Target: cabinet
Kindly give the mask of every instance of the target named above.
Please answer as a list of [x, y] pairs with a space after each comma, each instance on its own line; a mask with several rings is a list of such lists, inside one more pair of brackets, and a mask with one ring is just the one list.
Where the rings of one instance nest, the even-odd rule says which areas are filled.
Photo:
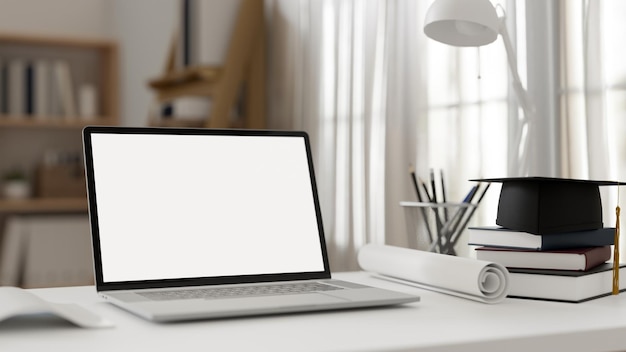
[[32, 35], [11, 33], [0, 33], [0, 172], [3, 176], [2, 184], [8, 183], [4, 176], [15, 169], [21, 171], [28, 181], [32, 195], [24, 199], [8, 199], [3, 194], [0, 200], [0, 213], [39, 213], [84, 212], [88, 209], [85, 194], [52, 192], [41, 189], [62, 181], [57, 174], [42, 183], [42, 169], [70, 161], [78, 166], [82, 165], [81, 129], [87, 125], [114, 125], [118, 123], [118, 49], [116, 43], [110, 40]]

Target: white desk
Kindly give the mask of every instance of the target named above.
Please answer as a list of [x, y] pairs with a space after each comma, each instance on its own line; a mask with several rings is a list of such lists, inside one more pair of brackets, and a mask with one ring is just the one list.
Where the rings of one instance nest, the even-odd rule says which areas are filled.
[[169, 351], [385, 351], [569, 351], [626, 350], [626, 295], [612, 296], [579, 304], [510, 299], [494, 306], [397, 284], [375, 278], [365, 272], [335, 274], [337, 278], [408, 292], [419, 293], [422, 297], [422, 302], [396, 307], [359, 310], [164, 324], [151, 323], [121, 310], [98, 298], [93, 287], [75, 287], [32, 290], [49, 301], [78, 303], [114, 322], [116, 327], [108, 329], [81, 329], [54, 317], [47, 318], [35, 317], [10, 320], [0, 324], [0, 351], [7, 351]]

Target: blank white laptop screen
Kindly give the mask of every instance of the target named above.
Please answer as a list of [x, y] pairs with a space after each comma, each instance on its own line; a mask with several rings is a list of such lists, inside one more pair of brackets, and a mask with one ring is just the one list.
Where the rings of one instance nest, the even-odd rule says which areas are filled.
[[94, 133], [91, 138], [103, 281], [107, 283], [116, 282], [324, 271], [324, 262], [304, 138], [291, 136], [257, 136]]

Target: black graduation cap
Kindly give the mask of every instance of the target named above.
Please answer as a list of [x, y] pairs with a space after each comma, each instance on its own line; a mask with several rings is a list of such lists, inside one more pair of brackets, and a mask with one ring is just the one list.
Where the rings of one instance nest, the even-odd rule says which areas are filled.
[[476, 179], [471, 181], [502, 183], [497, 215], [496, 224], [509, 229], [537, 234], [545, 234], [599, 229], [603, 227], [602, 216], [602, 207], [599, 186], [619, 185], [624, 183], [612, 181], [596, 181], [541, 177], [514, 177], [510, 178]]

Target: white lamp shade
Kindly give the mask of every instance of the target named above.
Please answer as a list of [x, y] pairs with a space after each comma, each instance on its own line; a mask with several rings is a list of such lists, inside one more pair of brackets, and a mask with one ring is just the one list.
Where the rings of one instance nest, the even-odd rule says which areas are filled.
[[491, 43], [496, 40], [499, 32], [499, 21], [498, 16], [494, 7], [489, 0], [436, 0], [429, 9], [426, 15], [424, 29], [425, 34], [432, 39], [447, 44], [455, 46], [481, 46]]

